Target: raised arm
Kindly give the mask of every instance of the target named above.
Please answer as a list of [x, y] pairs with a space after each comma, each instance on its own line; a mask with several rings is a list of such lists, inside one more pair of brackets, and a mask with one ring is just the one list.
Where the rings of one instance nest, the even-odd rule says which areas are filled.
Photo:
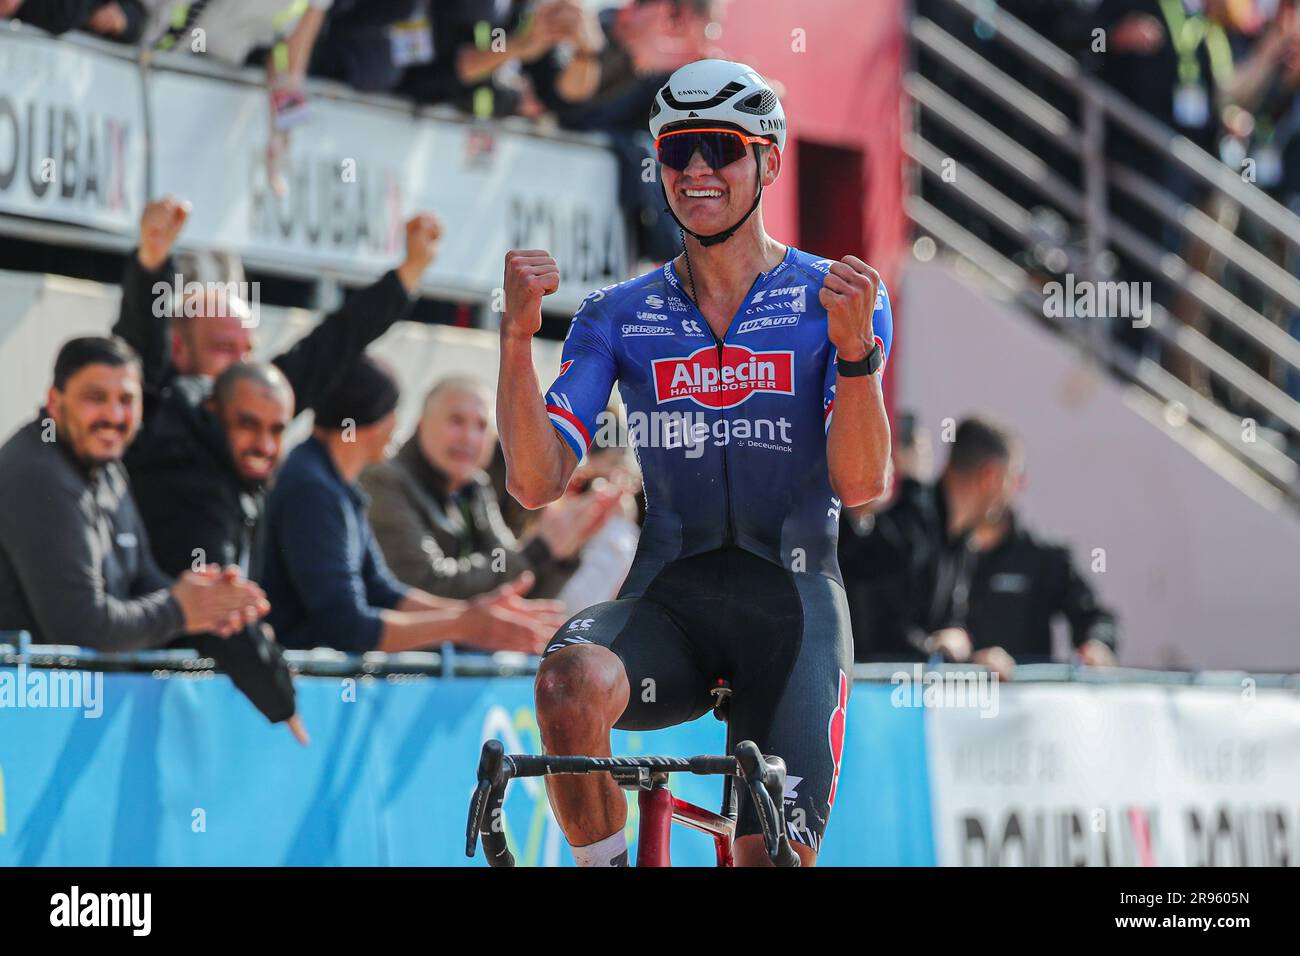
[[169, 337], [170, 322], [166, 307], [171, 305], [174, 268], [170, 267], [172, 248], [189, 215], [190, 204], [170, 195], [148, 202], [142, 213], [139, 232], [139, 245], [124, 267], [119, 317], [111, 331], [127, 341], [142, 357], [145, 392], [156, 394], [170, 380], [172, 368]]
[[[846, 508], [866, 503], [885, 494], [891, 441], [880, 373], [856, 376], [835, 375], [829, 386], [827, 456], [831, 487]], [[819, 297], [828, 314], [828, 334], [838, 357], [849, 363], [865, 359], [878, 337], [886, 354], [893, 334], [888, 300], [879, 276], [860, 259], [847, 255], [843, 261], [831, 264]], [[834, 369], [834, 355], [828, 379]]]
[[285, 352], [272, 360], [293, 386], [299, 411], [314, 407], [352, 363], [368, 346], [409, 313], [414, 293], [424, 272], [435, 259], [442, 230], [439, 220], [431, 214], [418, 214], [406, 223], [406, 254], [401, 264], [364, 289], [351, 296], [348, 301], [325, 317], [314, 329]]
[[501, 322], [500, 363], [497, 400], [497, 420], [507, 468], [507, 489], [524, 507], [535, 510], [562, 496], [580, 456], [556, 431], [541, 392], [532, 357], [532, 339], [541, 326], [541, 298], [558, 290], [560, 277], [556, 262], [545, 250], [513, 250], [505, 256], [505, 313]]

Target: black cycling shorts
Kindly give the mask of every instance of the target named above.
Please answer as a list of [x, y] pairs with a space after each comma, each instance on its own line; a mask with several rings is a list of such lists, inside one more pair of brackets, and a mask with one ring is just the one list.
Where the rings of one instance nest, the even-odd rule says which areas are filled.
[[[711, 692], [722, 678], [730, 683], [729, 734], [732, 743], [751, 738], [763, 753], [782, 757], [787, 764], [786, 819], [790, 838], [818, 850], [833, 805], [842, 752], [852, 659], [852, 639], [845, 591], [838, 583], [820, 574], [792, 572], [741, 549], [726, 548], [667, 563], [638, 596], [626, 596], [588, 608], [571, 618], [548, 645], [544, 658], [577, 644], [598, 644], [612, 649], [623, 662], [630, 688], [629, 703], [615, 726], [622, 730], [655, 730], [693, 720], [709, 712], [715, 703]], [[744, 788], [740, 788], [738, 836], [762, 832]]]

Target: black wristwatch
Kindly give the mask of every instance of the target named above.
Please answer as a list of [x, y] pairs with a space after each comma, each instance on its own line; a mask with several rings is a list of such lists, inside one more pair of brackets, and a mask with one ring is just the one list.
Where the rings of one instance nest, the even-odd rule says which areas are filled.
[[883, 363], [883, 350], [878, 340], [871, 350], [862, 360], [854, 361], [848, 361], [837, 356], [836, 367], [838, 375], [846, 377], [858, 377], [871, 375], [880, 369]]

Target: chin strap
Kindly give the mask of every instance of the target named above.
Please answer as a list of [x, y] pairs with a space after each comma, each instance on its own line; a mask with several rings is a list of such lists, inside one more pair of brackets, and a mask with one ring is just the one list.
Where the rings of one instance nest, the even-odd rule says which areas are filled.
[[711, 246], [726, 241], [743, 225], [758, 207], [761, 201], [762, 193], [761, 177], [762, 173], [759, 158], [758, 145], [752, 147], [758, 169], [758, 184], [753, 202], [746, 213], [732, 226], [720, 232], [707, 236], [701, 235], [691, 230], [683, 224], [673, 211], [666, 195], [666, 189], [660, 176], [661, 191], [665, 199], [665, 210], [685, 233], [696, 239], [703, 246]]

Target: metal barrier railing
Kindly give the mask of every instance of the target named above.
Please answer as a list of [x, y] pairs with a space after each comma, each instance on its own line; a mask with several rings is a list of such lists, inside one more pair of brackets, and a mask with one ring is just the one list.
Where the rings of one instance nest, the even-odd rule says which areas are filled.
[[[1134, 171], [1107, 163], [1104, 150], [1106, 122], [1113, 123], [1249, 216], [1275, 241], [1300, 248], [1300, 219], [1219, 161], [1149, 116], [1081, 68], [1075, 59], [996, 6], [977, 0], [943, 0], [954, 9], [989, 27], [999, 45], [1075, 100], [1078, 122], [924, 16], [912, 18], [910, 32], [917, 49], [961, 78], [962, 83], [1013, 115], [1080, 166], [1079, 183], [914, 69], [903, 82], [919, 118], [932, 121], [1004, 177], [1037, 196], [1081, 231], [1085, 254], [1068, 266], [1088, 281], [1117, 279], [1102, 265], [1104, 254], [1116, 249], [1185, 296], [1215, 324], [1265, 355], [1272, 375], [1265, 375], [1213, 340], [1208, 329], [1193, 327], [1156, 304], [1149, 306], [1150, 332], [1166, 351], [1234, 393], [1282, 432], [1281, 447], [1267, 441], [1243, 441], [1242, 417], [1154, 362], [1119, 348], [1102, 322], [1049, 318], [1044, 308], [1043, 271], [1023, 269], [919, 194], [908, 198], [908, 213], [915, 224], [953, 252], [969, 259], [1044, 321], [1050, 321], [1098, 363], [1111, 367], [1161, 400], [1184, 406], [1188, 419], [1295, 505], [1300, 505], [1300, 403], [1278, 385], [1281, 369], [1300, 370], [1300, 340], [1175, 252], [1163, 248], [1108, 212], [1112, 189], [1230, 264], [1273, 310], [1300, 312], [1300, 280], [1204, 213]], [[947, 155], [924, 135], [918, 122], [904, 147], [918, 170], [917, 193], [922, 180], [967, 208], [980, 222], [1028, 251], [1043, 241], [1033, 213], [965, 167], [955, 181], [944, 175]]]
[[[474, 118], [446, 104], [422, 104], [390, 94], [359, 92], [341, 82], [310, 76], [304, 79], [304, 89], [313, 101], [330, 101], [363, 105], [368, 110], [415, 121], [430, 120], [449, 127], [470, 127], [528, 136], [541, 141], [602, 150], [610, 149], [610, 137], [601, 132], [571, 131], [520, 117]], [[233, 88], [263, 88], [266, 71], [252, 67], [232, 67], [215, 60], [178, 51], [159, 51], [105, 40], [89, 33], [75, 31], [60, 35], [57, 42], [132, 65], [139, 73], [147, 142], [157, 135], [146, 89], [152, 74], [161, 72], [219, 80]], [[134, 249], [137, 239], [133, 232], [127, 234], [44, 218], [0, 212], [0, 237], [99, 252], [125, 254]], [[242, 251], [241, 262], [249, 270], [294, 280], [316, 282], [318, 305], [333, 302], [335, 283], [367, 284], [375, 278], [372, 270], [361, 265], [313, 262], [259, 248]], [[418, 286], [423, 294], [453, 301], [488, 301], [490, 293], [466, 286], [439, 283], [434, 276], [425, 275]], [[49, 35], [43, 30], [15, 20], [0, 20], [0, 41], [7, 37], [48, 39]], [[207, 251], [182, 233], [174, 248], [186, 253]], [[147, 195], [154, 194], [152, 162], [146, 161]]]
[[[357, 656], [329, 649], [285, 650], [285, 657], [300, 675], [325, 677], [411, 675], [452, 678], [532, 676], [540, 659], [519, 653], [465, 651], [448, 644], [437, 652], [368, 653]], [[76, 646], [32, 644], [25, 633], [0, 632], [0, 667], [59, 668], [86, 670], [143, 672], [155, 675], [214, 671], [214, 662], [182, 648], [124, 653], [104, 653]], [[1016, 667], [1016, 683], [1065, 682], [1179, 684], [1238, 686], [1248, 678], [1257, 687], [1300, 691], [1300, 674], [1249, 673], [1242, 671], [1166, 671], [1123, 667], [1097, 668], [1071, 663], [1026, 663]], [[872, 683], [896, 683], [901, 675], [912, 675], [918, 665], [927, 673], [963, 673], [986, 670], [979, 665], [902, 662], [855, 663], [853, 680]]]

